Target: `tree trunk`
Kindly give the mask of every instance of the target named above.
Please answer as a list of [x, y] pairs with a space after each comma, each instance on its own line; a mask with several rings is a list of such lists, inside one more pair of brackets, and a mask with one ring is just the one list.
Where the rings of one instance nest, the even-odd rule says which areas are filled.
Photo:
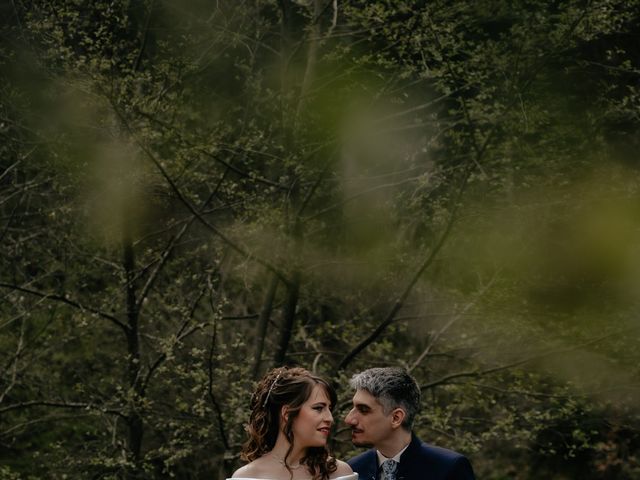
[[281, 326], [280, 335], [274, 359], [274, 365], [278, 366], [283, 364], [285, 359], [289, 344], [295, 324], [295, 316], [299, 297], [300, 281], [300, 273], [297, 269], [293, 274], [287, 289], [287, 295], [283, 313], [283, 322]]
[[278, 277], [276, 275], [272, 274], [271, 278], [265, 297], [262, 310], [261, 310], [257, 327], [255, 348], [254, 363], [252, 370], [252, 378], [256, 379], [260, 376], [261, 372], [260, 366], [262, 358], [262, 354], [264, 349], [264, 344], [267, 333], [268, 325], [270, 319], [276, 292], [279, 281]]

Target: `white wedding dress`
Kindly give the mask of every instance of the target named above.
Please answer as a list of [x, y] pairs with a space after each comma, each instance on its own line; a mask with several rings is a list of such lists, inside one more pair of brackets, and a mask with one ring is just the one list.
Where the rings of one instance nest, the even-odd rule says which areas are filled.
[[[357, 472], [352, 474], [338, 477], [329, 480], [358, 480], [358, 476]], [[226, 479], [229, 480], [280, 480], [278, 479], [259, 479], [247, 477], [238, 477], [230, 479], [232, 478]], [[288, 478], [286, 479], [281, 479], [284, 480], [289, 480]]]

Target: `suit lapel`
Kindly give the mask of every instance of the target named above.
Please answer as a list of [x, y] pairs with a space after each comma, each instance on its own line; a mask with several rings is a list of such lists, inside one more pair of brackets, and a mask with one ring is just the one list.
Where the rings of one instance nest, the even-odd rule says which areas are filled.
[[[397, 480], [410, 480], [414, 478], [421, 478], [420, 472], [415, 472], [416, 463], [417, 453], [419, 453], [420, 445], [420, 440], [412, 433], [412, 439], [409, 445], [400, 458], [400, 462], [398, 467]], [[424, 477], [423, 473], [422, 477]]]
[[377, 474], [378, 472], [378, 459], [377, 454], [375, 449], [372, 448], [370, 458], [367, 459], [366, 468], [365, 473], [364, 471], [362, 477], [358, 480], [378, 480]]

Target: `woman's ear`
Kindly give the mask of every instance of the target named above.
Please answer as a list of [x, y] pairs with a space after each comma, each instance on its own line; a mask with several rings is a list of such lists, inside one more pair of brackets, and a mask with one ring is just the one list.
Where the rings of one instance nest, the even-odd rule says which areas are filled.
[[286, 405], [285, 405], [281, 407], [280, 416], [283, 426], [288, 420], [289, 416], [289, 407]]
[[406, 415], [406, 412], [401, 408], [395, 408], [391, 413], [391, 425], [393, 429], [401, 427]]

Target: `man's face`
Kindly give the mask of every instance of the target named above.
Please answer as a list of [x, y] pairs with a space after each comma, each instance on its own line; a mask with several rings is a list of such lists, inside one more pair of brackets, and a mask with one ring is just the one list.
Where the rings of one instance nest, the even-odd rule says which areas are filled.
[[352, 441], [355, 446], [362, 447], [375, 447], [389, 437], [393, 430], [391, 425], [392, 421], [392, 414], [385, 415], [382, 406], [373, 395], [364, 390], [357, 390], [353, 398], [353, 407], [345, 417], [345, 422], [352, 428]]

